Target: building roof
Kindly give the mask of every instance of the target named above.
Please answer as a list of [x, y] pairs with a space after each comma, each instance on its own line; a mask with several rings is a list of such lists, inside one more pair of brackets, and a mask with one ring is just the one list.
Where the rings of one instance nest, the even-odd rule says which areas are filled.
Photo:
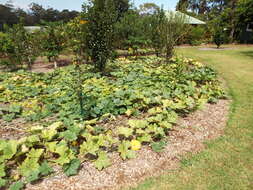
[[188, 15], [184, 13], [182, 13], [178, 11], [166, 11], [166, 13], [165, 13], [167, 17], [174, 16], [178, 16], [185, 19], [185, 23], [188, 24], [197, 25], [201, 25], [206, 24], [206, 23], [198, 19]]
[[39, 30], [42, 28], [39, 26], [26, 26], [24, 27], [26, 31], [27, 30], [29, 32], [34, 32]]

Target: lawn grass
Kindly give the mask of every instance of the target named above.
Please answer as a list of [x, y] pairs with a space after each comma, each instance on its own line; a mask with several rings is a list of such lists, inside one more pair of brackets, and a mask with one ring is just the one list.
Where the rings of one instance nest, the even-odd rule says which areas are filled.
[[181, 168], [176, 171], [168, 172], [160, 177], [148, 179], [138, 186], [135, 190], [142, 190], [150, 189], [154, 190], [169, 189], [203, 190], [207, 189], [214, 190], [240, 190], [253, 189], [253, 47], [244, 47], [240, 46], [232, 50], [221, 50], [201, 51], [196, 48], [177, 49], [177, 53], [184, 56], [193, 58], [209, 65], [217, 70], [227, 83], [230, 94], [233, 100], [231, 108], [230, 118], [225, 131], [225, 135], [211, 142], [206, 143], [207, 148], [200, 153], [195, 155], [189, 155], [182, 160]]

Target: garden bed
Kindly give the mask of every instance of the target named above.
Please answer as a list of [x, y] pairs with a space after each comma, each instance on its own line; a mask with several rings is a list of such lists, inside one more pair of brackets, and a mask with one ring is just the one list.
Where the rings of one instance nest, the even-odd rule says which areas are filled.
[[[167, 62], [163, 59], [151, 56], [132, 59], [121, 58], [108, 65], [106, 76], [92, 71], [91, 65], [75, 66], [64, 67], [48, 73], [33, 73], [22, 71], [14, 73], [1, 73], [0, 100], [1, 105], [0, 114], [1, 125], [10, 126], [1, 129], [0, 144], [0, 185], [20, 188], [31, 183], [37, 183], [39, 180], [55, 174], [60, 175], [44, 181], [54, 184], [64, 179], [61, 170], [68, 176], [80, 174], [65, 181], [89, 177], [86, 181], [80, 181], [82, 188], [90, 189], [89, 184], [98, 189], [133, 182], [149, 175], [157, 168], [164, 168], [165, 163], [170, 164], [169, 160], [178, 160], [180, 156], [187, 152], [199, 150], [203, 141], [220, 132], [219, 128], [224, 126], [227, 110], [227, 102], [219, 100], [226, 98], [215, 71], [193, 60], [181, 58], [174, 58]], [[196, 112], [196, 116], [188, 115], [207, 104], [207, 111]], [[178, 118], [183, 118], [183, 121], [190, 121], [186, 128], [178, 122]], [[222, 125], [213, 125], [215, 120]], [[212, 115], [212, 126], [208, 121]], [[179, 146], [173, 148], [174, 144]]]
[[228, 118], [230, 100], [222, 100], [215, 104], [208, 104], [201, 110], [195, 112], [184, 118], [181, 118], [176, 126], [169, 136], [168, 144], [161, 153], [154, 152], [151, 148], [147, 146], [142, 148], [137, 154], [137, 158], [123, 162], [117, 154], [110, 155], [113, 165], [103, 171], [99, 171], [90, 163], [84, 163], [78, 175], [73, 177], [69, 178], [60, 172], [56, 175], [36, 184], [27, 186], [27, 189], [32, 190], [42, 190], [46, 188], [53, 190], [67, 189], [84, 190], [113, 189], [119, 189], [122, 187], [134, 186], [145, 179], [152, 176], [156, 176], [169, 171], [178, 169], [180, 166], [180, 160], [188, 153], [196, 153], [200, 151], [205, 147], [204, 142], [218, 137], [222, 134]]

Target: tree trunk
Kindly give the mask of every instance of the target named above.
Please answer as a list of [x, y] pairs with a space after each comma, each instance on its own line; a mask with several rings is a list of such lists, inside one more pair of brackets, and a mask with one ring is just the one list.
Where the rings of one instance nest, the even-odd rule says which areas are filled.
[[55, 69], [58, 68], [57, 61], [54, 61], [54, 67]]
[[235, 28], [233, 23], [232, 28], [232, 29], [230, 33], [229, 39], [230, 43], [233, 43], [234, 39]]

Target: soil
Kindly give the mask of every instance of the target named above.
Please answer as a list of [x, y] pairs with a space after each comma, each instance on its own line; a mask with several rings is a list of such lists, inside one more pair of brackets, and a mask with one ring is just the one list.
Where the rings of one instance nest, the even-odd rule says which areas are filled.
[[63, 190], [61, 189], [70, 190], [90, 190], [113, 189], [119, 189], [123, 187], [134, 186], [149, 177], [159, 175], [164, 172], [179, 169], [180, 165], [180, 159], [188, 153], [196, 153], [205, 148], [204, 142], [218, 137], [222, 135], [228, 118], [230, 101], [226, 100], [221, 100], [216, 104], [208, 104], [201, 110], [195, 112], [184, 118], [181, 118], [178, 123], [170, 134], [168, 143], [165, 149], [162, 153], [156, 153], [148, 146], [143, 147], [137, 154], [137, 158], [123, 161], [116, 152], [109, 155], [112, 161], [112, 165], [102, 171], [97, 171], [91, 162], [84, 162], [77, 176], [70, 177], [66, 177], [62, 172], [58, 171], [55, 175], [45, 179], [37, 184], [29, 184], [26, 189], [31, 190], [42, 190], [46, 189], [55, 190]]
[[[37, 59], [33, 65], [31, 70], [33, 71], [31, 72], [40, 72], [44, 73], [53, 71], [54, 69], [54, 63], [52, 62], [47, 62], [41, 58]], [[60, 57], [62, 58], [59, 58], [57, 62], [58, 66], [59, 67], [63, 67], [71, 64], [71, 58], [64, 57]]]
[[228, 47], [222, 47], [218, 48], [214, 47], [206, 47], [204, 48], [199, 48], [199, 50], [206, 51], [214, 50], [218, 51], [227, 50], [233, 50], [238, 48]]

